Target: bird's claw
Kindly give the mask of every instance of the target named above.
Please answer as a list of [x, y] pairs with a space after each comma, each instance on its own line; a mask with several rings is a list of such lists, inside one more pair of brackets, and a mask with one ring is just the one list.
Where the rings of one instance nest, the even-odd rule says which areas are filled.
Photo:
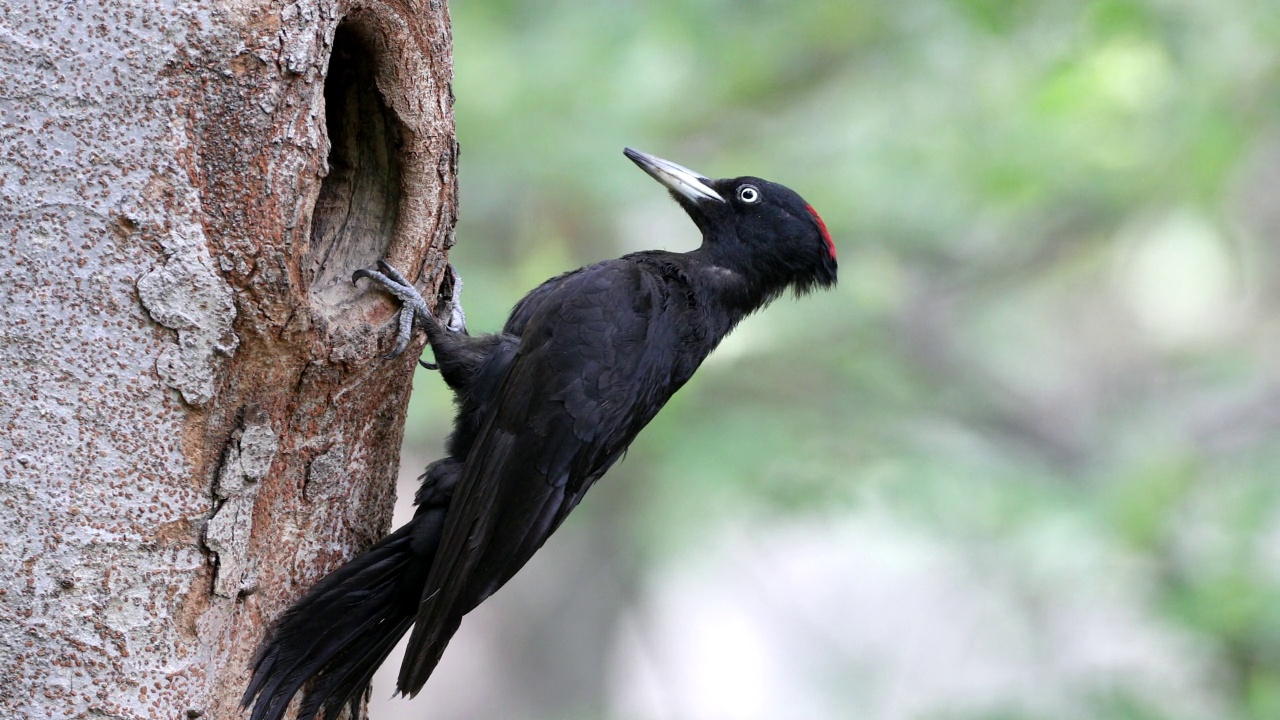
[[445, 324], [448, 329], [454, 332], [466, 332], [466, 318], [461, 302], [461, 295], [463, 287], [463, 280], [455, 268], [451, 264], [447, 266], [450, 275], [449, 296], [448, 300], [450, 307], [449, 319]]
[[402, 286], [407, 287], [412, 287], [412, 283], [405, 278], [397, 269], [384, 260], [378, 259], [377, 264], [380, 271], [386, 276], [394, 280]]
[[[433, 317], [422, 295], [404, 275], [384, 260], [377, 260], [377, 269], [363, 268], [356, 270], [352, 276], [353, 285], [361, 279], [368, 279], [399, 299], [403, 304], [398, 317], [398, 331], [395, 345], [386, 358], [391, 359], [400, 356], [407, 347], [411, 338], [415, 319], [420, 315], [424, 318]], [[450, 264], [449, 293], [450, 312], [445, 327], [454, 332], [465, 332], [465, 315], [460, 302], [462, 278]], [[427, 369], [439, 369], [434, 363], [420, 362]]]
[[377, 264], [378, 269], [362, 268], [355, 271], [352, 276], [352, 282], [356, 283], [362, 278], [370, 280], [387, 292], [400, 299], [403, 305], [399, 313], [397, 340], [391, 352], [384, 357], [391, 359], [400, 356], [407, 347], [412, 335], [414, 321], [419, 313], [425, 317], [431, 317], [426, 302], [417, 289], [397, 270], [387, 262], [379, 260]]

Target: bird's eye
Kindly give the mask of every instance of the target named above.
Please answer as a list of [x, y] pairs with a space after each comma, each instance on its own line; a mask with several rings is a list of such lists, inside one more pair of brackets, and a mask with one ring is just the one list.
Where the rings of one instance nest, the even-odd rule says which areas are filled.
[[757, 203], [760, 199], [761, 195], [758, 189], [751, 185], [744, 185], [738, 189], [738, 199], [745, 203]]

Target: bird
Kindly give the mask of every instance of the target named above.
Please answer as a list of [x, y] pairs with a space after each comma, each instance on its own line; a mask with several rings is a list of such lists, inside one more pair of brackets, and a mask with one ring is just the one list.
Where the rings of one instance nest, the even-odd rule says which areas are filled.
[[665, 187], [703, 235], [700, 246], [688, 252], [642, 251], [582, 267], [545, 281], [517, 302], [499, 333], [471, 335], [456, 312], [444, 323], [434, 317], [415, 286], [388, 262], [355, 271], [352, 282], [365, 280], [402, 301], [394, 356], [404, 349], [417, 326], [424, 329], [439, 372], [456, 397], [456, 414], [444, 457], [427, 466], [415, 497], [414, 518], [322, 579], [276, 619], [253, 660], [250, 682], [241, 702], [253, 720], [281, 720], [295, 695], [306, 687], [296, 718], [335, 720], [346, 705], [355, 713], [373, 674], [407, 631], [410, 637], [397, 680], [398, 693], [415, 696], [432, 673], [463, 618], [515, 575], [575, 508], [589, 488], [621, 458], [633, 440], [739, 322], [789, 290], [799, 296], [837, 284], [836, 247], [821, 217], [800, 195], [783, 185], [750, 176], [713, 180], [670, 161], [626, 147], [623, 154]]

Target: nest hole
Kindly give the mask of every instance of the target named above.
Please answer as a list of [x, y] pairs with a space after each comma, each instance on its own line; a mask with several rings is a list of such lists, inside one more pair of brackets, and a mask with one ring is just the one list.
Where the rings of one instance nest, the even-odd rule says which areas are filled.
[[329, 140], [328, 173], [322, 181], [312, 218], [311, 250], [314, 255], [312, 293], [321, 307], [336, 307], [356, 295], [350, 279], [353, 272], [385, 256], [393, 240], [403, 187], [401, 147], [405, 130], [377, 87], [378, 55], [369, 35], [354, 23], [344, 23], [337, 28], [324, 90], [326, 127]]

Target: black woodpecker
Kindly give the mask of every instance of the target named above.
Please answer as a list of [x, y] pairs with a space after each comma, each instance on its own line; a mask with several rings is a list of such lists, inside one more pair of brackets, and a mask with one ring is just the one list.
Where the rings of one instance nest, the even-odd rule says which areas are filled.
[[399, 692], [415, 696], [431, 674], [464, 616], [496, 591], [527, 562], [648, 423], [738, 322], [791, 288], [797, 295], [836, 284], [837, 264], [834, 243], [818, 214], [792, 189], [754, 177], [711, 180], [674, 163], [628, 148], [624, 154], [667, 188], [702, 233], [702, 246], [690, 252], [644, 251], [580, 268], [544, 282], [517, 303], [500, 333], [471, 337], [460, 323], [437, 321], [414, 286], [387, 263], [355, 272], [403, 301], [397, 350], [404, 349], [416, 323], [424, 327], [442, 377], [457, 395], [457, 414], [445, 458], [431, 464], [422, 477], [414, 518], [368, 550], [326, 576], [277, 619], [255, 658], [251, 682], [242, 700], [254, 720], [280, 720], [294, 695], [307, 684], [297, 718], [334, 720], [345, 706], [358, 704], [374, 673], [406, 631], [413, 629], [398, 677]]

